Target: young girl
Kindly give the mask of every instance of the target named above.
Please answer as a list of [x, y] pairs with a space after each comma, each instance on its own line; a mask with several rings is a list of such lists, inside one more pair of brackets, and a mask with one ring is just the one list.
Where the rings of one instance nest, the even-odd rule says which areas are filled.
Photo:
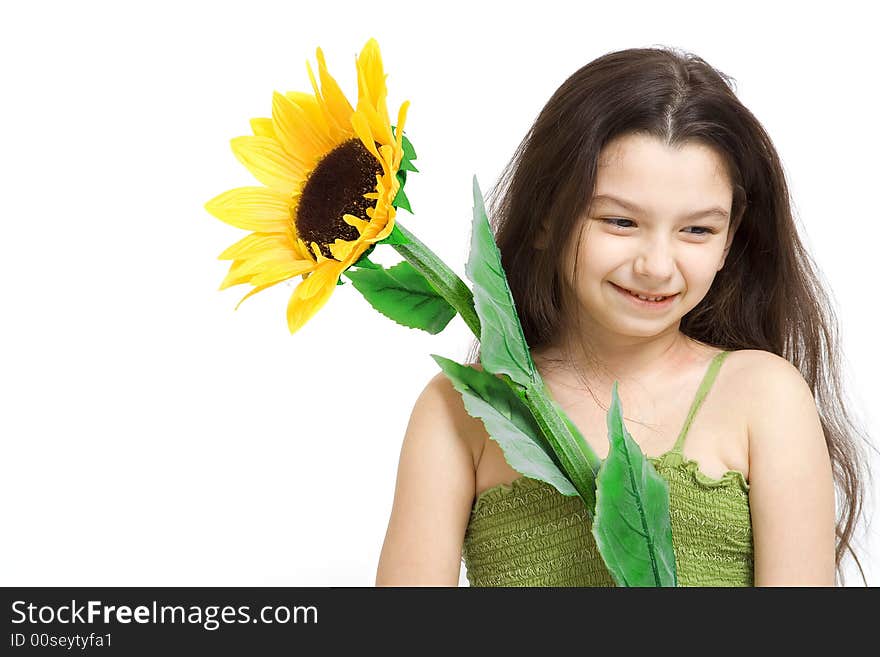
[[[841, 403], [836, 326], [825, 294], [796, 231], [781, 163], [765, 130], [736, 97], [726, 77], [695, 56], [670, 49], [630, 49], [599, 57], [566, 80], [541, 112], [492, 194], [491, 214], [504, 267], [532, 358], [553, 396], [601, 459], [609, 453], [606, 418], [616, 380], [627, 429], [669, 485], [671, 521], [679, 584], [689, 586], [834, 585], [855, 527], [864, 493], [859, 451], [850, 436], [858, 434]], [[441, 372], [428, 383], [415, 404], [402, 446], [394, 503], [376, 577], [377, 585], [458, 585], [462, 557], [472, 586], [610, 586], [614, 584], [597, 550], [583, 502], [512, 469], [479, 420], [469, 416], [452, 385]], [[479, 369], [477, 342], [468, 360]]]

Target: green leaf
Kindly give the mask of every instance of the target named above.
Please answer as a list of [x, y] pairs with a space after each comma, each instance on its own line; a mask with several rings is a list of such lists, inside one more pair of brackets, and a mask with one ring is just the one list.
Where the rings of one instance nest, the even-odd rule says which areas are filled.
[[[411, 160], [417, 159], [415, 151], [409, 139], [408, 139], [405, 134], [402, 137], [402, 145], [403, 155], [399, 169], [406, 171], [418, 172], [418, 169], [412, 164]], [[392, 133], [396, 138], [396, 126], [392, 126]]]
[[377, 269], [381, 269], [382, 266], [369, 260], [368, 256], [364, 253], [352, 266], [360, 268]]
[[376, 244], [387, 244], [391, 245], [400, 244], [409, 244], [410, 242], [400, 229], [395, 220], [395, 224], [390, 234], [385, 238], [375, 243]]
[[527, 346], [502, 265], [501, 260], [486, 213], [482, 195], [475, 175], [473, 181], [474, 206], [470, 253], [465, 272], [474, 285], [474, 303], [480, 322], [481, 362], [486, 369], [495, 374], [506, 374], [519, 385], [525, 388], [537, 385], [538, 376]]
[[398, 208], [402, 208], [408, 211], [412, 214], [413, 213], [408, 199], [404, 191], [404, 187], [401, 185], [397, 194], [392, 202], [392, 205]]
[[375, 309], [396, 322], [407, 327], [420, 329], [435, 334], [443, 330], [456, 313], [455, 309], [441, 296], [437, 293], [427, 280], [405, 260], [388, 269], [379, 266], [375, 269], [350, 269], [343, 273]]
[[510, 386], [491, 373], [460, 364], [432, 353], [434, 359], [462, 396], [465, 408], [471, 416], [481, 419], [489, 436], [499, 444], [509, 465], [523, 475], [543, 481], [553, 486], [562, 494], [568, 496], [577, 496], [578, 492], [561, 470], [560, 464], [542, 435], [530, 412]]
[[618, 586], [677, 586], [677, 579], [669, 510], [668, 483], [659, 475], [634, 441], [624, 425], [621, 404], [615, 382], [612, 388], [612, 400], [607, 417], [610, 447], [609, 454], [599, 469], [596, 492], [596, 513], [591, 531], [607, 567]]
[[412, 160], [417, 159], [417, 156], [413, 146], [409, 139], [407, 137], [404, 130], [404, 134], [402, 137], [402, 147], [403, 153], [405, 158]]
[[[409, 200], [404, 191], [406, 181], [407, 171], [418, 172], [418, 169], [409, 161], [415, 158], [415, 151], [405, 134], [401, 139], [403, 154], [401, 162], [396, 175], [400, 184], [399, 190], [391, 204], [397, 208], [402, 208], [413, 214]], [[392, 130], [392, 134], [396, 137], [396, 126], [391, 126]]]
[[375, 243], [370, 245], [368, 249], [364, 251], [360, 257], [352, 266], [356, 267], [371, 268], [373, 269], [382, 267], [380, 265], [376, 264], [369, 260], [369, 256], [374, 250], [376, 245]]
[[403, 158], [399, 168], [404, 171], [419, 172], [419, 171], [411, 161], [407, 158]]

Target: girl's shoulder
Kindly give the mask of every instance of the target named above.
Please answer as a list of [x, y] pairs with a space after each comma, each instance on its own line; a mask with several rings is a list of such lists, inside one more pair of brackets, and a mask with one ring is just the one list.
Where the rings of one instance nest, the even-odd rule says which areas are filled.
[[[436, 422], [448, 427], [459, 441], [463, 442], [471, 452], [475, 469], [479, 460], [488, 435], [482, 420], [470, 415], [465, 408], [462, 396], [455, 388], [444, 372], [440, 371], [433, 375], [422, 391], [419, 400], [431, 409], [430, 413]], [[463, 364], [482, 371], [480, 364], [468, 363]]]
[[756, 436], [769, 435], [777, 433], [769, 423], [783, 424], [787, 421], [785, 409], [810, 409], [811, 417], [816, 407], [812, 390], [799, 369], [787, 359], [769, 351], [753, 349], [732, 351], [726, 358], [722, 368], [725, 372], [725, 398], [735, 401], [737, 410], [744, 415], [748, 428], [750, 454], [754, 452]]
[[[479, 462], [489, 436], [481, 419], [470, 415], [465, 408], [463, 398], [443, 371], [439, 371], [428, 382], [422, 392], [420, 398], [426, 406], [430, 406], [431, 412], [437, 421], [451, 427], [456, 435], [470, 450], [473, 456], [474, 468]], [[478, 362], [467, 362], [462, 365], [483, 372], [483, 366]], [[495, 374], [499, 379], [504, 377], [500, 374]]]
[[[734, 379], [740, 384], [753, 390], [756, 385], [763, 388], [769, 382], [776, 384], [787, 379], [796, 381], [804, 379], [797, 367], [786, 359], [772, 352], [758, 349], [731, 350], [725, 361], [724, 368], [729, 378]], [[721, 352], [720, 348], [716, 353]]]

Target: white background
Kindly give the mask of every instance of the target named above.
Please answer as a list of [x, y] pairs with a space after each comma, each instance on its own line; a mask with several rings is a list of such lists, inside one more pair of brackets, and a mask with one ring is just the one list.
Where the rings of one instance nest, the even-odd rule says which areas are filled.
[[[230, 151], [229, 139], [249, 133], [249, 118], [270, 115], [272, 91], [310, 90], [305, 64], [321, 45], [332, 73], [350, 98], [356, 98], [354, 57], [370, 36], [378, 39], [385, 62], [391, 115], [405, 99], [412, 102], [406, 129], [417, 150], [419, 171], [406, 184], [416, 215], [399, 218], [463, 277], [470, 231], [472, 174], [487, 192], [550, 94], [576, 69], [610, 50], [668, 44], [694, 52], [736, 79], [738, 95], [767, 128], [783, 160], [804, 239], [832, 290], [842, 329], [845, 371], [853, 411], [872, 435], [878, 433], [875, 335], [878, 225], [875, 36], [858, 3], [835, 2], [832, 10], [743, 2], [717, 9], [705, 3], [489, 3], [249, 2], [5, 3], [0, 11], [0, 219], [0, 387], [0, 585], [372, 585], [392, 503], [399, 450], [414, 400], [437, 368], [429, 353], [464, 360], [471, 336], [459, 317], [439, 336], [403, 328], [375, 313], [349, 283], [294, 337], [287, 332], [284, 307], [293, 287], [282, 283], [233, 308], [250, 286], [217, 291], [229, 265], [216, 256], [245, 233], [209, 216], [202, 205], [228, 188], [257, 184]], [[880, 534], [862, 530], [860, 543], [870, 585], [880, 585]], [[387, 265], [400, 259], [388, 246], [373, 259]], [[848, 584], [859, 583], [850, 563]]]

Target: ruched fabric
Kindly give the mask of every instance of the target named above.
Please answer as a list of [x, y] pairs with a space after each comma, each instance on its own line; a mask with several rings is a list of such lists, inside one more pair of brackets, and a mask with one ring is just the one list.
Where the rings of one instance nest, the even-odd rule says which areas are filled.
[[[614, 582], [598, 551], [585, 505], [579, 497], [564, 496], [548, 483], [522, 476], [510, 484], [502, 484], [482, 492], [473, 506], [463, 545], [462, 554], [470, 586], [615, 586]], [[705, 475], [696, 461], [685, 459], [682, 452], [686, 434], [724, 359], [729, 352], [723, 351], [714, 358], [701, 384], [675, 446], [667, 453], [650, 459], [656, 470], [669, 483], [670, 517], [679, 586], [751, 586], [753, 582], [753, 543], [747, 481], [740, 471], [728, 471], [719, 480]]]

